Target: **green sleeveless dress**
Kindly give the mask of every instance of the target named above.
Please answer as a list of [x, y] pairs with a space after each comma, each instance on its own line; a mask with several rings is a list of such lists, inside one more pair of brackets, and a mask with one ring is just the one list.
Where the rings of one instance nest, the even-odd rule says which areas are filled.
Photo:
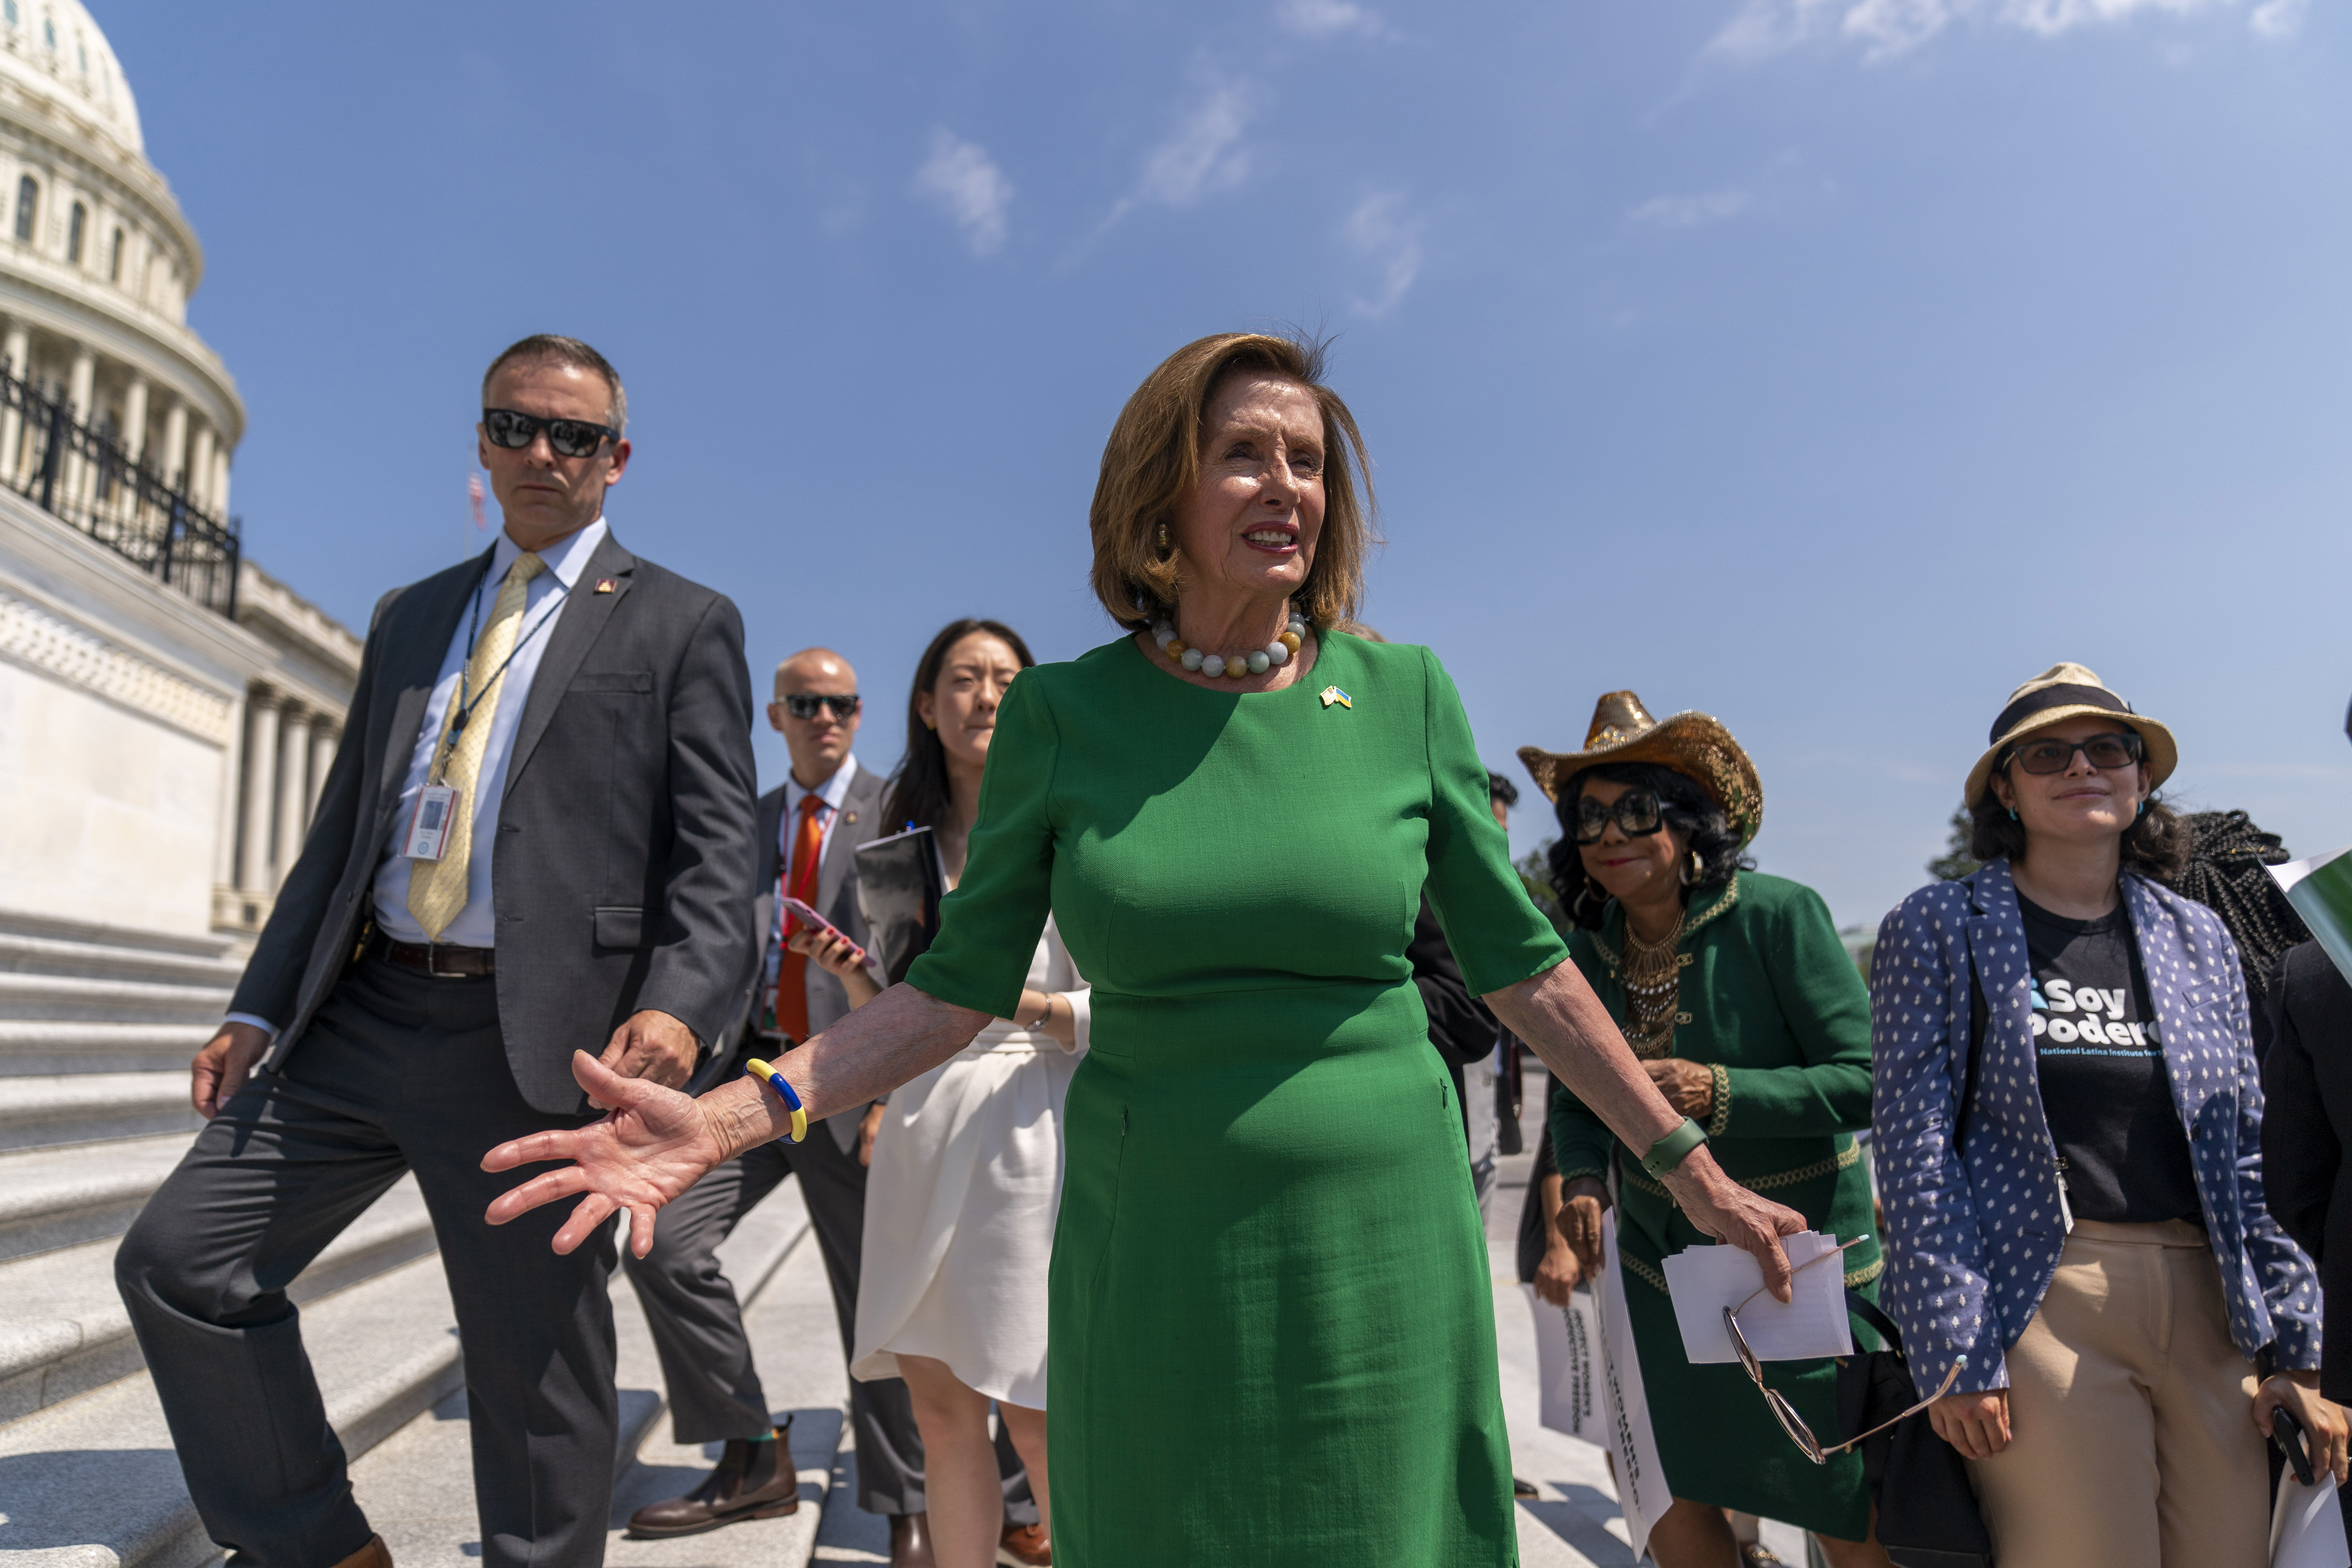
[[1066, 1175], [1050, 1276], [1049, 1423], [1055, 1555], [1063, 1568], [1197, 1568], [1295, 1562], [1366, 1568], [1490, 1568], [1517, 1561], [1508, 1452], [1498, 1397], [1489, 1266], [1447, 1069], [1433, 1047], [1404, 953], [1425, 883], [1474, 994], [1507, 987], [1557, 964], [1566, 951], [1515, 877], [1458, 694], [1428, 650], [1327, 634], [1308, 678], [1279, 693], [1225, 694], [1173, 679], [1127, 640], [1021, 674], [1001, 708], [963, 883], [942, 905], [940, 935], [908, 979], [933, 997], [1000, 1016], [1010, 1013], [1049, 908], [1093, 994], [1092, 1049], [1075, 1075], [1065, 1110]]

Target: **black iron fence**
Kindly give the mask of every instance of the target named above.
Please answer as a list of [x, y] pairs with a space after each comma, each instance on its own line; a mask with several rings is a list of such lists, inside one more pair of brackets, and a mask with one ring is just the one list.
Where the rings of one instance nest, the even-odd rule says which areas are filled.
[[94, 429], [75, 419], [61, 390], [54, 397], [0, 365], [0, 481], [192, 599], [225, 616], [234, 616], [239, 556], [239, 524], [206, 514], [145, 462], [133, 463], [109, 428]]

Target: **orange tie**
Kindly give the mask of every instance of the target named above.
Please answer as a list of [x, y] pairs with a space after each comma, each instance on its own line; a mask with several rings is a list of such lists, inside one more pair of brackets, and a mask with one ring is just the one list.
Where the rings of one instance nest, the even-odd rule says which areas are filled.
[[[792, 857], [780, 879], [781, 893], [815, 906], [823, 835], [819, 815], [826, 805], [817, 795], [809, 792], [799, 802], [800, 821], [794, 836]], [[796, 1043], [805, 1039], [809, 1032], [805, 975], [806, 957], [787, 948], [781, 948], [775, 1012], [777, 1029]], [[782, 918], [781, 935], [787, 938], [801, 927], [788, 912]]]

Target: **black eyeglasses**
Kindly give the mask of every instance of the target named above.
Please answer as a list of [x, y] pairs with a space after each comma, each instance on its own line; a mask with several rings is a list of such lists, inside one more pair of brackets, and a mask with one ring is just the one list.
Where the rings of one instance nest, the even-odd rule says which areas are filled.
[[1650, 790], [1636, 788], [1627, 790], [1606, 806], [1589, 795], [1581, 795], [1577, 805], [1575, 840], [1580, 846], [1599, 843], [1612, 817], [1628, 838], [1656, 834], [1663, 826], [1662, 808], [1657, 795]]
[[[1762, 1368], [1739, 1327], [1737, 1315], [1766, 1292], [1761, 1287], [1736, 1307], [1722, 1309], [1725, 1324], [1740, 1363], [1763, 1394], [1771, 1412], [1786, 1436], [1816, 1465], [1825, 1465], [1830, 1458], [1925, 1410], [1948, 1393], [1968, 1363], [1966, 1355], [1958, 1356], [1937, 1391], [1889, 1420], [1860, 1435], [1832, 1446], [1823, 1447], [1784, 1395], [1764, 1384]], [[1832, 1258], [1841, 1258], [1845, 1251], [1865, 1238], [1858, 1237], [1796, 1267], [1791, 1274]]]
[[485, 408], [481, 421], [491, 443], [511, 451], [528, 448], [542, 430], [546, 432], [551, 450], [562, 457], [579, 458], [593, 456], [605, 440], [619, 441], [619, 432], [606, 426], [571, 418], [543, 418], [511, 410]]
[[829, 707], [837, 721], [845, 721], [860, 711], [861, 699], [857, 694], [816, 694], [793, 693], [780, 698], [781, 703], [791, 717], [803, 721], [815, 719], [821, 707]]
[[2095, 770], [2116, 770], [2140, 763], [2145, 752], [2143, 738], [2135, 732], [2101, 733], [2080, 741], [2055, 739], [2029, 740], [2011, 749], [2008, 761], [2021, 764], [2029, 774], [2048, 775], [2065, 772], [2079, 751]]

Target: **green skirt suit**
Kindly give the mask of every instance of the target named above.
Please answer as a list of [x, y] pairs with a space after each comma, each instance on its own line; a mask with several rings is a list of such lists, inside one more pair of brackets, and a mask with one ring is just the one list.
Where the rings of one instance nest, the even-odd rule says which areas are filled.
[[1503, 989], [1552, 967], [1566, 952], [1517, 881], [1458, 695], [1429, 652], [1328, 633], [1306, 678], [1276, 693], [1223, 693], [1174, 679], [1127, 640], [1021, 673], [1002, 706], [963, 882], [942, 905], [940, 935], [907, 978], [929, 995], [1007, 1016], [1049, 910], [1093, 992], [1092, 1047], [1068, 1089], [1063, 1132], [1066, 1170], [1051, 1268], [1048, 1402], [1055, 1560], [1066, 1568], [1196, 1568], [1281, 1563], [1478, 1568], [1517, 1563], [1511, 1476], [1497, 1387], [1489, 1268], [1447, 1068], [1433, 1048], [1405, 952], [1425, 883], [1474, 994]]
[[[1812, 1229], [1864, 1241], [1843, 1256], [1845, 1283], [1874, 1300], [1882, 1264], [1867, 1175], [1853, 1132], [1869, 1125], [1872, 1095], [1869, 994], [1817, 893], [1790, 880], [1744, 871], [1725, 887], [1696, 892], [1686, 908], [1674, 1056], [1713, 1067], [1715, 1099], [1707, 1130], [1714, 1156], [1734, 1181], [1804, 1214]], [[1617, 1173], [1625, 1294], [1660, 1460], [1674, 1496], [1771, 1518], [1843, 1540], [1863, 1540], [1869, 1529], [1869, 1501], [1860, 1455], [1851, 1452], [1815, 1467], [1783, 1432], [1738, 1364], [1691, 1365], [1685, 1358], [1661, 1262], [1670, 1253], [1709, 1243], [1573, 1094], [1556, 1089], [1549, 1116], [1555, 1152], [1564, 1180]], [[1766, 1363], [1767, 1382], [1787, 1396], [1824, 1445], [1840, 1440], [1833, 1360]], [[1599, 930], [1574, 932], [1571, 955], [1622, 1027], [1628, 1017], [1622, 972], [1624, 911], [1611, 900]]]

